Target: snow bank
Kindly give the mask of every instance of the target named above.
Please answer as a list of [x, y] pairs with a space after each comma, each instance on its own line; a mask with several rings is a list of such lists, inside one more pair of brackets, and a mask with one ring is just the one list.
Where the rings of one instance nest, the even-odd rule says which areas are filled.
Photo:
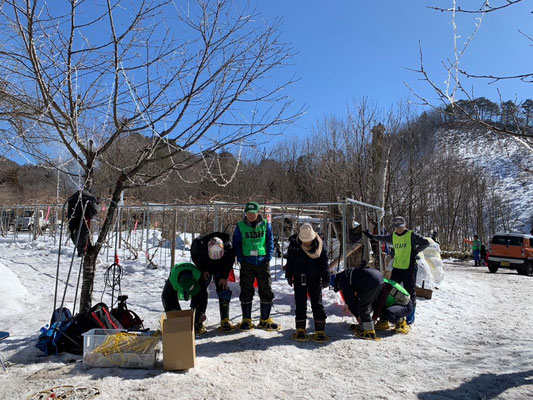
[[0, 276], [2, 277], [0, 281], [0, 310], [2, 310], [2, 315], [12, 315], [23, 312], [23, 311], [28, 305], [24, 303], [28, 300], [28, 291], [21, 283], [15, 274], [3, 264], [0, 264]]

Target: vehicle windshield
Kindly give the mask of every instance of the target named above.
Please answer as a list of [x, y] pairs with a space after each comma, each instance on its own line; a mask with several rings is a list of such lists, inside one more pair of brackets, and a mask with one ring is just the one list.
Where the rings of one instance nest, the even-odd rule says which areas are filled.
[[523, 241], [524, 240], [520, 237], [512, 236], [494, 236], [491, 243], [497, 245], [517, 246], [521, 246]]

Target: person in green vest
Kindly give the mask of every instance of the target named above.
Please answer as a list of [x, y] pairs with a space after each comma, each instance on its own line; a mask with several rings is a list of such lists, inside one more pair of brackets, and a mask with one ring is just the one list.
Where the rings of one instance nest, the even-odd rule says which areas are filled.
[[280, 325], [272, 320], [270, 316], [274, 295], [271, 286], [270, 263], [274, 250], [274, 242], [271, 224], [264, 220], [259, 213], [259, 204], [255, 202], [248, 202], [245, 207], [243, 220], [237, 223], [233, 237], [233, 244], [237, 260], [240, 264], [240, 298], [243, 317], [241, 322], [236, 326], [243, 331], [248, 331], [255, 328], [251, 315], [253, 297], [255, 292], [254, 283], [256, 278], [260, 300], [260, 321], [257, 327], [269, 331], [276, 331], [281, 329]]
[[[391, 276], [391, 280], [402, 284], [409, 294], [413, 305], [413, 311], [407, 318], [407, 322], [410, 326], [414, 323], [416, 306], [416, 279], [418, 268], [416, 260], [417, 254], [429, 246], [429, 241], [411, 230], [406, 228], [406, 222], [403, 217], [399, 216], [393, 218], [392, 223], [393, 233], [388, 235], [371, 235], [368, 230], [363, 232], [368, 238], [384, 242], [392, 245], [394, 250], [393, 269]], [[383, 329], [383, 326], [378, 327]]]
[[482, 266], [480, 254], [481, 248], [481, 242], [479, 239], [478, 235], [474, 235], [474, 240], [472, 241], [465, 238], [464, 241], [472, 246], [472, 256], [474, 260], [475, 264], [475, 266]]
[[[162, 294], [162, 299], [163, 307], [165, 312], [172, 311], [181, 311], [180, 300], [188, 301], [200, 292], [201, 287], [199, 281], [201, 277], [201, 272], [193, 263], [187, 262], [182, 262], [173, 266], [170, 272], [168, 279], [166, 280]], [[200, 315], [195, 321], [195, 333], [198, 335], [204, 333], [203, 321], [205, 320], [205, 315]]]
[[373, 314], [372, 318], [375, 322], [375, 330], [385, 330], [389, 329], [389, 322], [395, 325], [394, 330], [397, 333], [406, 334], [410, 332], [410, 327], [406, 321], [406, 317], [412, 313], [413, 309], [413, 304], [409, 294], [406, 289], [402, 287], [399, 283], [384, 278], [384, 283], [380, 293], [373, 304]]

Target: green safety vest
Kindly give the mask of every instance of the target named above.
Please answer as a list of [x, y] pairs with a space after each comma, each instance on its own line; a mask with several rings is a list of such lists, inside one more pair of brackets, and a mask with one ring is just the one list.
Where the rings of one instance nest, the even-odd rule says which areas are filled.
[[408, 230], [407, 232], [400, 236], [396, 234], [396, 232], [393, 233], [392, 238], [394, 253], [393, 268], [402, 269], [408, 269], [410, 265], [411, 259], [412, 242], [411, 241], [412, 231]]
[[250, 226], [244, 221], [240, 221], [237, 225], [241, 233], [242, 237], [242, 251], [243, 255], [247, 257], [254, 256], [264, 256], [267, 254], [266, 249], [266, 242], [267, 222], [264, 220], [257, 224], [254, 228]]
[[410, 295], [404, 287], [398, 283], [394, 281], [384, 278], [384, 282], [390, 284], [392, 288], [388, 295], [385, 306], [386, 308], [396, 304], [407, 305], [410, 300]]
[[481, 241], [479, 240], [475, 240], [474, 242], [473, 240], [472, 249], [474, 251], [479, 250], [481, 247]]

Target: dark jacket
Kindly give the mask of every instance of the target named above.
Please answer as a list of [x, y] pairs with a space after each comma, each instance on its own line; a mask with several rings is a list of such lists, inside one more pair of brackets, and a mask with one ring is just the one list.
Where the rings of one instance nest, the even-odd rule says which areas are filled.
[[[411, 237], [411, 250], [410, 267], [416, 262], [417, 254], [422, 251], [429, 246], [429, 241], [423, 237], [417, 234], [413, 230]], [[384, 242], [392, 245], [393, 243], [392, 239], [394, 235], [390, 234], [381, 236], [377, 235], [372, 236], [371, 239]], [[402, 236], [410, 230], [405, 230], [405, 232], [398, 236]]]
[[[97, 198], [88, 191], [83, 190], [75, 192], [68, 200], [67, 210], [68, 224], [71, 232], [77, 229], [80, 225], [83, 215], [85, 219], [89, 220], [96, 216], [99, 210]], [[82, 215], [83, 210], [86, 212]]]
[[289, 245], [287, 255], [286, 272], [286, 276], [297, 276], [305, 274], [308, 277], [320, 277], [324, 280], [329, 281], [329, 275], [327, 251], [323, 242], [322, 251], [318, 258], [310, 258], [301, 247], [297, 234], [295, 234], [289, 238]]
[[[227, 279], [235, 261], [235, 253], [230, 238], [230, 234], [218, 232], [214, 232], [194, 239], [191, 246], [191, 257], [193, 262], [202, 273], [207, 272], [211, 275], [218, 275], [222, 279]], [[224, 243], [224, 254], [222, 258], [218, 260], [213, 260], [208, 257], [208, 246], [209, 240], [214, 237], [219, 237]]]
[[367, 291], [372, 291], [377, 287], [383, 284], [383, 274], [378, 270], [373, 268], [367, 267], [363, 267], [359, 268], [351, 268], [346, 270], [339, 273], [341, 275], [341, 279], [345, 280], [353, 292], [357, 292], [359, 296]]

